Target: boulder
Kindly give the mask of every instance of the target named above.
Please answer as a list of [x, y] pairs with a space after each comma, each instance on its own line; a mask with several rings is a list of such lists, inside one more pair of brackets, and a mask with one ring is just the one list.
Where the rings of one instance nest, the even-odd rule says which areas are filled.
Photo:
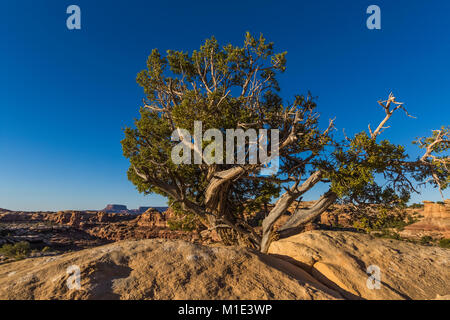
[[[376, 238], [369, 235], [351, 232], [335, 231], [311, 231], [273, 242], [269, 249], [270, 253], [287, 260], [303, 268], [314, 277], [329, 287], [338, 291], [346, 298], [381, 299], [432, 299], [450, 294], [450, 275], [449, 270], [450, 250], [437, 247], [429, 247], [402, 241]], [[380, 288], [375, 290], [373, 286], [367, 284], [371, 271], [370, 267], [380, 270]]]
[[[156, 239], [118, 242], [108, 245], [52, 257], [32, 258], [16, 262], [0, 265], [0, 299], [227, 299], [342, 299], [340, 294], [320, 283], [303, 270], [281, 259], [255, 253], [243, 248], [229, 247], [212, 247], [193, 244], [179, 240], [175, 241]], [[73, 274], [70, 270], [80, 269], [80, 288], [68, 288], [67, 281]]]

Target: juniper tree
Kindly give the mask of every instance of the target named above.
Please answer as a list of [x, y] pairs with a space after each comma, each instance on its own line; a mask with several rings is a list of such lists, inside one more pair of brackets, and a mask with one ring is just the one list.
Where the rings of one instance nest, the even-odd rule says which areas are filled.
[[[294, 234], [306, 223], [314, 219], [337, 201], [350, 202], [360, 207], [375, 203], [389, 205], [405, 203], [418, 184], [429, 183], [443, 190], [449, 184], [449, 159], [445, 154], [449, 147], [449, 128], [433, 131], [432, 137], [416, 139], [416, 144], [426, 151], [420, 159], [409, 160], [404, 147], [379, 138], [392, 114], [402, 110], [408, 114], [403, 103], [398, 102], [391, 93], [386, 101], [378, 101], [386, 115], [377, 127], [339, 140], [334, 137], [335, 121], [329, 120], [325, 126], [320, 126], [316, 100], [310, 94], [294, 96], [289, 104], [281, 98], [277, 76], [286, 70], [286, 52], [275, 53], [273, 43], [267, 43], [262, 34], [258, 39], [247, 33], [242, 46], [220, 45], [215, 38], [207, 39], [200, 49], [190, 53], [168, 50], [165, 57], [155, 48], [147, 59], [147, 68], [138, 74], [137, 82], [143, 89], [146, 96], [140, 109], [140, 118], [135, 121], [135, 127], [125, 129], [125, 137], [122, 143], [124, 154], [130, 161], [128, 177], [141, 193], [157, 193], [167, 197], [171, 206], [180, 210], [184, 214], [196, 217], [201, 224], [210, 229], [216, 229], [224, 244], [241, 243], [266, 252], [272, 240]], [[204, 140], [201, 146], [179, 134], [181, 129], [193, 133], [196, 121], [202, 121], [202, 134], [211, 129], [216, 129], [225, 134], [228, 129], [279, 130], [279, 142], [267, 135], [267, 145], [277, 146], [280, 168], [271, 175], [261, 175], [265, 163], [250, 161], [250, 142], [246, 140], [245, 162], [238, 164], [224, 161], [208, 162], [201, 150], [214, 143], [214, 139]], [[330, 187], [310, 209], [295, 209], [288, 220], [275, 231], [274, 224], [295, 202], [319, 183], [325, 183]], [[262, 232], [257, 232], [245, 216], [246, 209], [259, 208], [272, 200], [275, 202], [262, 222]], [[172, 139], [175, 131], [191, 154], [200, 158], [200, 163], [174, 163], [171, 154], [179, 142]], [[211, 149], [214, 158], [225, 157], [225, 152], [219, 152], [217, 144]], [[232, 156], [238, 156], [237, 147]]]

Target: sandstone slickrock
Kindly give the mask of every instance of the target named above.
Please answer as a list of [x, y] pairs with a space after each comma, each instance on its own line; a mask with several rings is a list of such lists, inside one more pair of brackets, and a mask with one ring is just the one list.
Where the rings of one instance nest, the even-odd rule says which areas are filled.
[[[434, 299], [450, 294], [450, 250], [437, 247], [428, 247], [402, 241], [376, 238], [369, 235], [342, 231], [311, 231], [280, 240], [272, 243], [269, 252], [284, 258], [302, 267], [323, 283], [340, 292], [347, 298], [382, 299]], [[367, 269], [371, 265], [379, 266], [381, 273], [381, 289], [369, 289], [367, 285], [368, 276]]]
[[[306, 272], [281, 259], [255, 253], [243, 248], [225, 247], [212, 247], [197, 245], [179, 240], [175, 241], [167, 241], [159, 239], [136, 241], [123, 241], [99, 247], [53, 257], [33, 258], [21, 261], [0, 265], [0, 299], [331, 299], [342, 298], [339, 293], [321, 284]], [[68, 289], [66, 282], [70, 275], [66, 272], [67, 268], [74, 265], [81, 269], [81, 290]]]

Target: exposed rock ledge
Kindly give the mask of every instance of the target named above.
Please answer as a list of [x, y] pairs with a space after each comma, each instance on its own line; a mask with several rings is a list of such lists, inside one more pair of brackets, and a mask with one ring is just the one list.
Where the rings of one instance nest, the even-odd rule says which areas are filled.
[[[331, 299], [342, 298], [339, 294], [316, 281], [304, 271], [282, 260], [272, 257], [259, 255], [242, 248], [202, 246], [179, 240], [150, 239], [137, 241], [123, 241], [95, 248], [48, 258], [36, 258], [0, 265], [0, 299]], [[69, 290], [66, 284], [68, 277], [66, 270], [70, 265], [78, 265], [81, 271], [81, 290]]]
[[[135, 241], [122, 241], [108, 245], [52, 257], [34, 258], [0, 265], [0, 299], [342, 299], [435, 299], [450, 295], [450, 282], [448, 268], [450, 260], [450, 250], [433, 247], [428, 247], [392, 240], [374, 238], [368, 235], [346, 232], [312, 231], [274, 242], [269, 251], [280, 256], [259, 254], [242, 248], [198, 245], [183, 241], [155, 239]], [[381, 270], [381, 290], [369, 290], [366, 284], [368, 276], [365, 271], [369, 265], [378, 265]], [[81, 271], [81, 290], [69, 290], [65, 283], [69, 276], [65, 270], [72, 265], [78, 265]]]
[[[349, 232], [333, 231], [312, 231], [274, 242], [270, 248], [270, 253], [280, 255], [308, 271], [317, 279], [340, 292], [347, 298], [382, 299], [433, 299], [445, 297], [450, 295], [450, 250], [436, 247], [428, 247], [402, 241], [376, 238], [368, 235]], [[366, 272], [369, 265], [375, 265], [379, 267], [381, 272], [381, 289], [368, 289], [367, 284], [368, 276]]]
[[424, 201], [424, 207], [422, 214], [424, 218], [420, 221], [410, 225], [406, 226], [404, 230], [400, 232], [400, 235], [407, 237], [414, 237], [419, 238], [425, 236], [430, 236], [434, 238], [450, 238], [450, 199], [446, 199], [443, 204], [439, 203], [434, 203], [430, 201]]

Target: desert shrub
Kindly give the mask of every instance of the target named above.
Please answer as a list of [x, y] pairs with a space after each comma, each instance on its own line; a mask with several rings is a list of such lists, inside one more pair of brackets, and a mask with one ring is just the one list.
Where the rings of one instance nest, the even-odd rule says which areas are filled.
[[418, 221], [419, 220], [417, 216], [416, 217], [417, 212], [414, 212], [413, 215], [408, 215], [406, 218], [406, 222], [405, 220], [397, 221], [396, 224], [395, 228], [400, 231], [402, 231], [403, 230], [405, 226], [412, 224]]
[[13, 258], [17, 260], [22, 259], [28, 257], [31, 251], [29, 242], [22, 241], [22, 242], [15, 243], [14, 245], [8, 244], [3, 245], [0, 249], [0, 254], [2, 254], [10, 258]]
[[424, 205], [419, 203], [414, 203], [408, 207], [411, 208], [419, 209], [424, 207]]
[[364, 231], [368, 233], [372, 231], [380, 231], [386, 229], [390, 229], [403, 230], [404, 227], [417, 221], [416, 217], [410, 216], [406, 216], [406, 222], [405, 219], [405, 212], [401, 213], [397, 212], [396, 213], [392, 213], [382, 207], [381, 209], [379, 209], [377, 214], [370, 216], [363, 216], [353, 222], [353, 227], [359, 230]]
[[51, 251], [50, 247], [46, 246], [40, 251], [43, 253], [45, 253]]
[[431, 244], [429, 243], [433, 240], [432, 237], [428, 236], [423, 236], [422, 238], [421, 236], [420, 243], [424, 245]]
[[403, 240], [397, 232], [395, 232], [388, 230], [385, 229], [378, 233], [373, 234], [377, 237], [389, 239], [402, 240]]
[[448, 238], [444, 239], [446, 238], [442, 239], [439, 242], [439, 246], [443, 248], [449, 248], [450, 250], [450, 238]]
[[172, 219], [168, 221], [168, 225], [170, 230], [190, 231], [194, 230], [195, 228], [195, 224], [193, 224], [185, 218], [181, 220], [178, 220]]
[[169, 206], [174, 214], [168, 219], [167, 223], [170, 230], [191, 231], [198, 229], [201, 229], [203, 225], [202, 225], [198, 216], [193, 213], [189, 211], [183, 210], [180, 204], [175, 201], [169, 200]]
[[183, 215], [177, 214], [178, 215], [174, 218], [168, 220], [168, 226], [170, 230], [174, 230], [189, 231], [195, 230], [198, 226], [198, 222], [196, 218], [193, 214], [184, 214]]
[[368, 217], [362, 217], [361, 219], [354, 221], [353, 226], [355, 228], [359, 230], [364, 231], [367, 233], [371, 232], [373, 229], [370, 222]]

